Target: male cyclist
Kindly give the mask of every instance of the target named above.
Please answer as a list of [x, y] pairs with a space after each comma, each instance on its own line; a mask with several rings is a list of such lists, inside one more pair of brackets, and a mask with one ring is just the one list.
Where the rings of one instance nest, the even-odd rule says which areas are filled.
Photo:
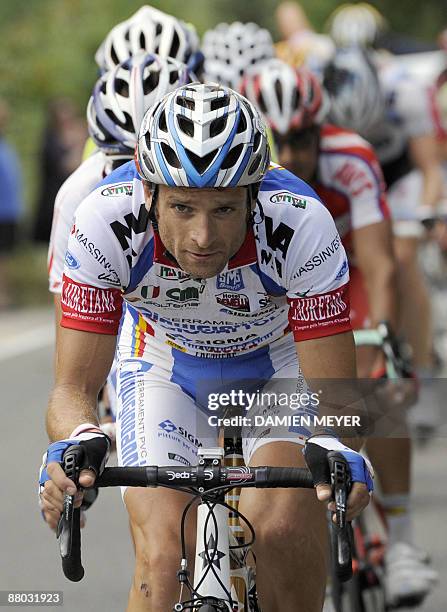
[[[374, 327], [381, 321], [388, 321], [395, 330], [397, 323], [397, 305], [395, 267], [390, 224], [382, 174], [372, 147], [362, 138], [353, 132], [323, 122], [325, 113], [325, 99], [320, 86], [314, 75], [303, 69], [297, 70], [278, 60], [272, 60], [263, 70], [245, 80], [246, 94], [263, 113], [273, 133], [280, 163], [311, 184], [333, 216], [349, 258], [350, 268], [350, 286], [351, 320], [354, 329]], [[396, 563], [390, 565], [394, 590], [392, 596], [396, 599], [398, 589], [408, 596], [408, 584], [401, 581], [403, 571], [407, 577], [411, 566], [412, 579], [411, 586], [422, 598], [431, 589], [434, 572], [421, 561], [419, 553], [408, 545], [412, 540], [408, 502], [410, 483], [410, 461], [411, 447], [409, 437], [402, 437], [402, 431], [397, 439], [369, 438], [366, 445], [368, 453], [377, 470], [381, 483], [385, 507], [389, 515], [389, 559], [395, 559]], [[377, 355], [360, 348], [357, 355], [359, 376], [363, 378], [380, 375], [382, 361], [377, 362]]]
[[[294, 389], [302, 378], [356, 378], [355, 361], [347, 295], [348, 272], [345, 257], [333, 220], [312, 189], [281, 167], [268, 170], [269, 154], [264, 125], [254, 106], [230, 88], [195, 84], [183, 86], [162, 99], [144, 118], [137, 145], [138, 166], [132, 161], [108, 176], [78, 209], [68, 245], [70, 265], [65, 268], [61, 301], [63, 312], [59, 341], [57, 376], [47, 415], [47, 428], [51, 442], [40, 480], [44, 509], [61, 512], [63, 492], [73, 490], [73, 484], [63, 473], [59, 464], [63, 450], [72, 444], [82, 443], [87, 455], [81, 485], [91, 485], [106, 461], [108, 442], [96, 420], [96, 395], [110, 368], [119, 332], [117, 441], [119, 465], [195, 464], [199, 445], [215, 441], [216, 431], [208, 424], [206, 407], [200, 410], [200, 379], [264, 379], [269, 389], [288, 376]], [[326, 570], [325, 506], [328, 499], [326, 451], [337, 448], [348, 457], [354, 482], [348, 503], [349, 519], [366, 507], [372, 485], [370, 470], [363, 458], [327, 432], [312, 436], [282, 428], [259, 428], [244, 436], [245, 461], [250, 464], [304, 466], [300, 445], [306, 442], [305, 455], [318, 483], [317, 497], [298, 490], [280, 490], [274, 494], [247, 490], [241, 498], [241, 509], [256, 529], [257, 573], [262, 610], [322, 611]], [[123, 494], [135, 540], [136, 564], [127, 610], [164, 611], [173, 605], [177, 590], [178, 528], [185, 501], [183, 494], [168, 490], [127, 489]], [[103, 267], [83, 244], [92, 241], [118, 277], [113, 286], [103, 278]], [[290, 413], [290, 408], [274, 404], [256, 407], [270, 414]], [[328, 253], [321, 265], [308, 272], [307, 266], [323, 253]], [[194, 529], [188, 525], [188, 550], [194, 549]]]

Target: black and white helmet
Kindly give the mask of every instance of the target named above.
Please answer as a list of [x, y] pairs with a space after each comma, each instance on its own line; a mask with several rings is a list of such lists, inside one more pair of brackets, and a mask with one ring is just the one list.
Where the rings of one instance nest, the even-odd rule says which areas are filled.
[[127, 20], [116, 25], [108, 34], [98, 49], [95, 55], [95, 60], [102, 71], [107, 71], [139, 52], [154, 53], [162, 57], [171, 57], [180, 61], [187, 63], [199, 48], [199, 40], [195, 29], [190, 25], [150, 6], [143, 6]]
[[355, 131], [364, 135], [383, 121], [385, 114], [385, 102], [378, 76], [376, 69], [364, 50], [352, 47], [350, 48], [338, 49], [331, 62], [327, 65], [324, 73], [323, 84], [330, 98], [329, 120], [335, 124]]
[[162, 98], [165, 94], [190, 81], [188, 69], [184, 64], [171, 58], [164, 58], [151, 54], [139, 53], [128, 59], [100, 77], [94, 87], [87, 109], [87, 120], [90, 134], [95, 143], [102, 151], [111, 156], [132, 158], [137, 141], [137, 134], [146, 111]]
[[146, 113], [139, 133], [137, 149], [137, 164], [141, 176], [152, 183], [173, 186], [204, 188], [245, 186], [260, 183], [267, 169], [269, 161], [269, 150], [265, 126], [258, 112], [248, 100], [229, 88], [211, 84], [194, 83], [182, 87], [167, 95]]
[[272, 39], [269, 31], [253, 23], [235, 22], [231, 24], [221, 23], [213, 29], [207, 31], [204, 36], [202, 50], [205, 58], [204, 67], [204, 77], [206, 81], [215, 82], [239, 90], [242, 77], [250, 68], [263, 61], [274, 57], [275, 53]]

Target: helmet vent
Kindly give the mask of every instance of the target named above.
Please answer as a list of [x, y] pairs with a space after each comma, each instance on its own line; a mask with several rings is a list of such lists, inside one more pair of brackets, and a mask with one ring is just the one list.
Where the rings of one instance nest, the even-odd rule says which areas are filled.
[[116, 93], [124, 97], [128, 98], [129, 96], [129, 88], [128, 84], [125, 80], [117, 78], [115, 78], [114, 85], [114, 86]]
[[224, 116], [219, 118], [212, 121], [210, 125], [210, 137], [214, 137], [223, 132], [227, 124], [227, 115]]
[[169, 81], [171, 85], [175, 83], [179, 78], [179, 74], [177, 70], [175, 70], [170, 73]]
[[275, 82], [275, 90], [276, 96], [281, 113], [282, 111], [283, 113], [283, 93], [281, 83], [279, 79], [278, 78]]
[[145, 95], [149, 94], [155, 90], [159, 83], [160, 74], [157, 70], [157, 72], [150, 72], [149, 76], [143, 80], [143, 91]]
[[259, 165], [261, 160], [261, 156], [259, 153], [252, 162], [248, 171], [248, 175], [250, 176], [254, 174], [259, 167]]
[[176, 58], [178, 54], [180, 45], [180, 40], [177, 32], [175, 30], [173, 37], [171, 48], [169, 55], [171, 57]]
[[262, 113], [267, 113], [267, 109], [263, 96], [262, 92], [260, 92], [258, 98], [257, 102], [258, 106]]
[[162, 29], [162, 24], [158, 22], [156, 26], [155, 36], [159, 36], [162, 32], [163, 28]]
[[186, 117], [182, 116], [178, 116], [178, 123], [180, 128], [183, 133], [191, 137], [194, 137], [194, 125], [192, 121]]
[[243, 114], [241, 111], [239, 115], [239, 120], [237, 128], [237, 133], [239, 134], [244, 132], [247, 128], [247, 123], [244, 112]]
[[159, 122], [159, 128], [161, 131], [166, 132], [168, 131], [167, 126], [165, 112], [164, 110], [160, 113]]
[[213, 160], [216, 154], [216, 151], [213, 151], [203, 157], [200, 157], [188, 150], [186, 152], [195, 169], [200, 173], [198, 174], [203, 174], [209, 167]]
[[165, 158], [166, 159], [170, 166], [180, 169], [181, 165], [179, 160], [176, 154], [172, 148], [168, 145], [162, 141], [161, 146], [162, 150]]
[[151, 140], [149, 132], [148, 131], [145, 135], [145, 142], [148, 150], [150, 151], [151, 149]]
[[143, 32], [141, 32], [140, 35], [139, 39], [140, 41], [140, 48], [141, 50], [145, 50], [146, 48], [146, 40], [145, 36]]
[[257, 151], [259, 147], [261, 140], [261, 133], [259, 132], [257, 132], [254, 139], [253, 147], [253, 151]]
[[148, 171], [152, 174], [155, 174], [155, 170], [149, 156], [146, 152], [143, 152], [143, 155], [142, 155], [145, 166], [150, 170]]
[[245, 145], [241, 143], [230, 150], [225, 159], [221, 165], [221, 169], [227, 169], [231, 168], [235, 165], [239, 158], [242, 152], [244, 146]]
[[191, 110], [195, 110], [195, 103], [193, 99], [184, 97], [183, 96], [179, 96], [175, 99], [178, 105]]
[[119, 125], [123, 129], [128, 132], [134, 132], [135, 130], [131, 116], [128, 113], [124, 112], [123, 113], [125, 120], [124, 122], [119, 120], [110, 109], [105, 109], [106, 113], [111, 120], [113, 122]]
[[111, 57], [114, 64], [116, 65], [120, 63], [116, 52], [114, 47], [112, 44], [111, 49]]
[[212, 111], [217, 110], [221, 108], [223, 108], [227, 106], [229, 102], [229, 97], [227, 96], [221, 96], [223, 97], [216, 98], [211, 101], [210, 108]]

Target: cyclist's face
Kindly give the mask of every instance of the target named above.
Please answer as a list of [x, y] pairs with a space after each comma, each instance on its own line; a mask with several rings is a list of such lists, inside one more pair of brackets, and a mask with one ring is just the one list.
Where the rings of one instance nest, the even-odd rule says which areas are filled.
[[300, 178], [310, 183], [315, 177], [317, 167], [319, 151], [319, 127], [313, 125], [313, 127], [298, 131], [290, 131], [287, 135], [282, 135], [275, 133], [275, 143], [277, 148], [280, 164]]
[[[176, 259], [183, 270], [199, 278], [211, 278], [222, 271], [230, 259], [241, 247], [247, 231], [247, 190], [241, 187], [220, 189], [201, 189], [160, 186], [156, 209], [160, 238], [167, 249]], [[148, 190], [145, 196], [148, 202]]]

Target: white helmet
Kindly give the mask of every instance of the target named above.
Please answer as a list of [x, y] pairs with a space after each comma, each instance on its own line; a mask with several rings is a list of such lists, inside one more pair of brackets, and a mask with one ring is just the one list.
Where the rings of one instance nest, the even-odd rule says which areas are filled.
[[159, 10], [149, 6], [143, 6], [129, 19], [116, 25], [109, 33], [98, 49], [95, 55], [95, 61], [103, 72], [109, 70], [138, 52], [156, 53], [162, 57], [171, 57], [185, 63], [198, 51], [199, 39], [193, 27]]
[[267, 170], [269, 159], [269, 150], [265, 127], [259, 114], [247, 99], [228, 88], [215, 85], [194, 83], [182, 87], [167, 95], [155, 106], [146, 113], [139, 135], [137, 149], [137, 161], [140, 174], [146, 180], [156, 184], [201, 188], [228, 187], [244, 186], [259, 183]]
[[300, 130], [322, 122], [328, 109], [328, 101], [315, 75], [303, 68], [297, 69], [278, 59], [272, 59], [262, 64], [259, 70], [246, 76], [243, 82], [243, 94], [260, 110], [271, 129], [280, 134], [285, 134], [293, 129]]
[[355, 4], [346, 3], [340, 6], [333, 12], [328, 21], [329, 32], [337, 46], [353, 46], [368, 47], [374, 45], [378, 37], [386, 27], [386, 22], [384, 18], [375, 7], [365, 2]]
[[243, 74], [253, 66], [264, 60], [273, 58], [275, 54], [272, 38], [268, 30], [261, 28], [254, 23], [245, 23], [235, 22], [230, 25], [222, 23], [204, 34], [202, 50], [205, 57], [204, 68], [205, 80], [215, 82], [238, 90]]
[[188, 70], [185, 65], [171, 58], [161, 58], [156, 55], [140, 53], [128, 59], [100, 77], [94, 87], [87, 109], [87, 118], [90, 135], [99, 149], [112, 156], [132, 158], [137, 141], [137, 134], [146, 111], [167, 93], [190, 81]]
[[352, 48], [339, 49], [332, 60], [325, 69], [323, 84], [330, 98], [330, 105], [329, 119], [337, 125], [356, 131], [365, 136], [370, 129], [375, 127], [383, 121], [385, 114], [385, 103], [376, 69], [364, 51], [359, 48], [351, 47]]

